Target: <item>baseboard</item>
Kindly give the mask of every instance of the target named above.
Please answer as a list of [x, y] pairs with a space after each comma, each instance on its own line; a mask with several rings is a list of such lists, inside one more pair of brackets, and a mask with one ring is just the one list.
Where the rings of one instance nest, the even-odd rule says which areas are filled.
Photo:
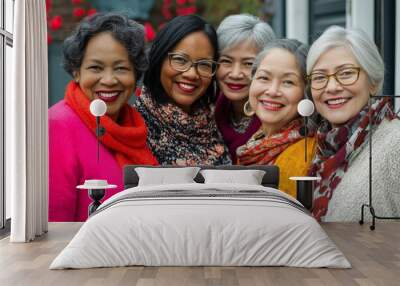
[[4, 228], [1, 228], [0, 231], [0, 239], [2, 239], [10, 235], [11, 218], [10, 218], [6, 220]]

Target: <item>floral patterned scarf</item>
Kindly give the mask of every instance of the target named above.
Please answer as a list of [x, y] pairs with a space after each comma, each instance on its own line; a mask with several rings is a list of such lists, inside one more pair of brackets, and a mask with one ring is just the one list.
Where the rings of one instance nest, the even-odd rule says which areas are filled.
[[299, 117], [291, 122], [283, 129], [269, 137], [266, 137], [261, 127], [250, 139], [245, 145], [241, 146], [237, 149], [238, 164], [243, 165], [248, 165], [257, 164], [264, 165], [273, 164], [282, 151], [294, 143], [302, 139], [303, 137], [300, 133], [300, 129], [302, 126], [302, 121]]
[[182, 166], [203, 165], [215, 165], [232, 164], [228, 149], [224, 143], [215, 123], [213, 112], [209, 106], [203, 106], [197, 105], [192, 114], [188, 114], [173, 103], [158, 104], [144, 87], [141, 96], [136, 100], [135, 105], [144, 118], [148, 128], [148, 144], [161, 165], [178, 165]]
[[343, 178], [344, 174], [347, 170], [351, 161], [368, 141], [370, 114], [374, 119], [372, 123], [373, 129], [377, 127], [384, 118], [391, 119], [396, 118], [390, 107], [389, 99], [382, 99], [374, 102], [371, 106], [371, 110], [369, 113], [369, 105], [365, 106], [360, 113], [345, 124], [334, 128], [325, 120], [319, 128], [317, 132], [317, 152], [311, 166], [309, 174], [315, 176], [319, 176], [323, 179], [316, 184], [316, 188], [314, 192], [314, 199], [313, 216], [320, 221], [323, 216], [327, 213], [329, 202], [332, 197], [334, 191]]

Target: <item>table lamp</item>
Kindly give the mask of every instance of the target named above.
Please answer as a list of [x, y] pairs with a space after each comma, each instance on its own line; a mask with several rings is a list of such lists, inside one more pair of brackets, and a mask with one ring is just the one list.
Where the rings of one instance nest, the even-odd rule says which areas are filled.
[[[303, 204], [306, 209], [311, 210], [313, 206], [314, 181], [321, 179], [319, 177], [303, 176], [301, 177], [290, 177], [289, 179], [296, 181], [296, 188], [297, 190], [296, 195], [296, 199]], [[307, 138], [308, 132], [307, 128], [308, 122], [308, 117], [314, 113], [314, 105], [312, 101], [308, 99], [304, 99], [299, 102], [297, 108], [298, 112], [304, 119], [304, 129], [303, 127], [304, 134], [303, 134], [305, 141], [305, 146], [304, 151], [305, 149], [304, 158], [305, 162], [307, 162]]]
[[[100, 200], [105, 196], [106, 189], [113, 188], [117, 185], [111, 185], [107, 183], [107, 180], [89, 179], [91, 180], [85, 180], [85, 184], [77, 186], [78, 189], [87, 189], [89, 196], [92, 200], [92, 202], [88, 208], [88, 214], [89, 216], [96, 211], [101, 204]], [[99, 155], [100, 143], [99, 138], [105, 134], [105, 128], [100, 125], [100, 117], [106, 113], [107, 109], [107, 105], [103, 100], [99, 99], [94, 99], [90, 104], [89, 108], [92, 115], [96, 117], [96, 128], [97, 150], [97, 161], [99, 164]]]

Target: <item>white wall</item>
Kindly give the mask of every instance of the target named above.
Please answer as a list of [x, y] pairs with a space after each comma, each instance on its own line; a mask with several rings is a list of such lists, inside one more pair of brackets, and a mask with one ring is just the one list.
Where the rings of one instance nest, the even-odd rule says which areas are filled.
[[[374, 39], [374, 29], [375, 25], [374, 16], [374, 0], [347, 0], [350, 7], [348, 14], [348, 27], [360, 28], [367, 32], [371, 39]], [[395, 94], [400, 96], [400, 18], [400, 3], [396, 2], [396, 35], [394, 35], [396, 39], [395, 64]], [[398, 110], [400, 107], [400, 98], [395, 100], [395, 110]]]
[[309, 0], [286, 0], [286, 38], [293, 38], [305, 43], [308, 43], [309, 37], [308, 23], [309, 21]]
[[347, 0], [347, 4], [346, 11], [347, 15], [346, 20], [346, 27], [353, 28], [358, 28], [363, 30], [369, 35], [371, 39], [374, 39], [374, 27], [375, 23], [374, 18], [374, 0]]
[[12, 15], [14, 14], [14, 0], [5, 0], [5, 20], [5, 28], [7, 32], [13, 33], [13, 19]]
[[[11, 96], [11, 86], [12, 88], [11, 82], [12, 68], [14, 63], [12, 53], [12, 48], [6, 45], [5, 54], [5, 94], [6, 98], [5, 103], [5, 112], [7, 112], [8, 106], [7, 96]], [[14, 29], [13, 30], [14, 25], [13, 21], [14, 21], [14, 0], [5, 0], [5, 27], [8, 32], [13, 33]], [[5, 167], [5, 209], [6, 207], [5, 218], [7, 219], [11, 218], [11, 188], [8, 187], [8, 183], [7, 179], [10, 178], [9, 171], [7, 167]], [[7, 149], [4, 155], [4, 159], [7, 165]], [[8, 128], [10, 128], [6, 124], [5, 129], [6, 133]]]
[[[8, 46], [6, 46], [5, 55], [5, 94], [6, 98], [5, 103], [5, 112], [7, 112], [8, 104], [7, 96], [11, 96], [11, 79], [13, 63], [12, 48]], [[11, 218], [11, 193], [7, 183], [7, 179], [10, 178], [8, 174], [8, 169], [9, 168], [5, 167], [5, 203], [6, 213], [5, 211], [6, 217], [4, 218], [8, 219]], [[4, 154], [4, 159], [7, 160], [7, 154]], [[9, 128], [6, 124], [5, 129], [7, 133], [7, 128]], [[7, 124], [7, 120], [6, 123]]]
[[[395, 93], [396, 95], [400, 95], [400, 4], [398, 1], [396, 4], [396, 36], [395, 34], [396, 40], [395, 61]], [[395, 99], [395, 110], [397, 111], [400, 107], [400, 98]]]

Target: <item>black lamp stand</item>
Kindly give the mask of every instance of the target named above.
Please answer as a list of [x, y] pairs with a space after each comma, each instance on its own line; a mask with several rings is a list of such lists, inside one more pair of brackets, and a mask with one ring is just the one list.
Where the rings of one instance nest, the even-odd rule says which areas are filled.
[[92, 200], [92, 202], [89, 206], [88, 210], [88, 214], [89, 216], [94, 212], [97, 210], [97, 209], [101, 204], [100, 200], [103, 199], [103, 198], [105, 194], [105, 189], [89, 189], [88, 192], [89, 196]]
[[100, 116], [96, 116], [96, 129], [97, 147], [97, 162], [99, 162], [99, 156], [100, 143], [99, 138], [105, 134], [105, 129], [104, 127], [100, 125]]
[[305, 149], [305, 157], [304, 159], [306, 163], [307, 161], [307, 142], [308, 132], [307, 128], [308, 122], [308, 116], [305, 116], [304, 119], [304, 131], [305, 147], [304, 145]]
[[[88, 215], [90, 216], [101, 204], [100, 200], [104, 197], [105, 193], [105, 189], [89, 189], [88, 192], [89, 196], [92, 200], [92, 203], [89, 205], [88, 210]], [[100, 146], [100, 142], [99, 138], [105, 134], [105, 129], [104, 127], [100, 125], [100, 116], [96, 116], [96, 128], [97, 148], [97, 161], [99, 164], [99, 156], [100, 158], [99, 152]]]
[[[313, 199], [314, 185], [315, 177], [290, 177], [291, 180], [295, 180], [296, 182], [296, 199], [303, 204], [304, 207], [310, 211], [312, 210], [313, 204]], [[304, 126], [303, 130], [305, 134], [301, 134], [303, 135], [305, 140], [304, 139], [305, 144], [304, 149], [305, 150], [304, 157], [305, 162], [307, 162], [307, 138], [308, 132], [307, 128], [308, 122], [308, 116], [304, 116], [303, 120]]]
[[[364, 222], [364, 209], [368, 207], [372, 216], [372, 225], [370, 225], [370, 230], [375, 230], [375, 220], [378, 219], [384, 219], [391, 220], [400, 219], [400, 217], [385, 217], [376, 215], [375, 210], [373, 206], [372, 199], [372, 124], [371, 126], [372, 121], [371, 112], [369, 112], [369, 116], [370, 116], [369, 121], [370, 130], [369, 131], [369, 203], [367, 204], [362, 204], [361, 209], [361, 218], [359, 222], [361, 226]], [[400, 98], [400, 96], [396, 95], [392, 96], [370, 96], [368, 103], [369, 107], [369, 111], [371, 110], [371, 99], [374, 98], [388, 98], [386, 97], [395, 98]]]

